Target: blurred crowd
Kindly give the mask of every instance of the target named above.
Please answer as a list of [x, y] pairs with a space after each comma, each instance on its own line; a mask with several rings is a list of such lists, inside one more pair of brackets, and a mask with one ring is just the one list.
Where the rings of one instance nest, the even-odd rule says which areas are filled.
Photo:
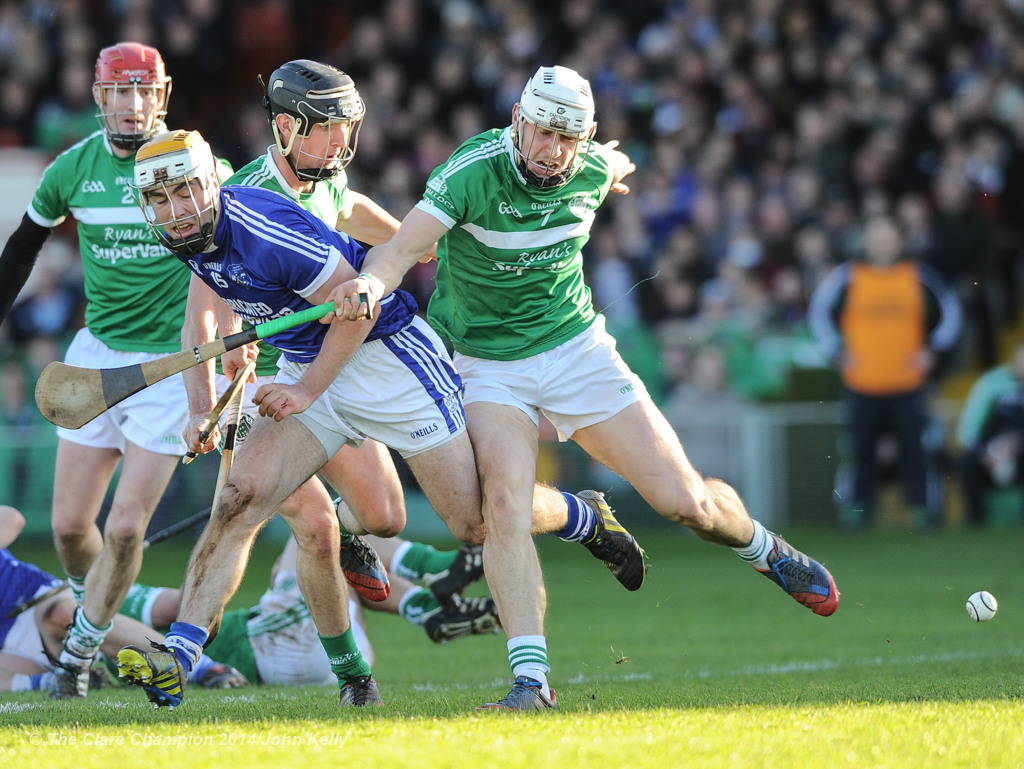
[[[351, 73], [368, 108], [356, 157], [349, 169], [351, 184], [400, 218], [416, 203], [430, 172], [468, 135], [507, 123], [526, 79], [540, 64], [564, 64], [588, 76], [595, 91], [599, 141], [617, 140], [637, 165], [629, 194], [604, 206], [585, 255], [596, 306], [605, 312], [627, 358], [659, 401], [712, 397], [762, 400], [803, 396], [816, 378], [793, 373], [828, 369], [805, 329], [808, 296], [832, 266], [860, 255], [864, 219], [888, 211], [901, 226], [908, 257], [930, 262], [958, 291], [967, 323], [953, 366], [980, 370], [998, 362], [997, 331], [1015, 320], [1024, 178], [1024, 0], [547, 0], [351, 0], [346, 2], [251, 0], [0, 0], [0, 145], [58, 152], [97, 127], [90, 90], [97, 50], [121, 39], [157, 45], [174, 80], [168, 119], [171, 127], [198, 128], [236, 168], [264, 151], [271, 140], [257, 79], [291, 58], [321, 59]], [[66, 305], [79, 297], [66, 270], [42, 298], [26, 297], [20, 324], [9, 324], [3, 346], [74, 329], [80, 319]], [[422, 300], [430, 293], [432, 268], [423, 264], [409, 277], [409, 288]]]

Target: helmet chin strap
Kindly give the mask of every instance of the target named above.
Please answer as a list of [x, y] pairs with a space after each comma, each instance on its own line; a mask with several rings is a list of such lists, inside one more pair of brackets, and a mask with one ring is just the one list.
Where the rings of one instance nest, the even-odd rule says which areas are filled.
[[271, 120], [271, 123], [276, 145], [293, 173], [298, 179], [303, 180], [292, 158], [292, 150], [301, 125], [301, 119], [293, 116], [288, 117], [292, 117], [293, 127], [288, 143], [285, 145], [282, 140], [280, 130], [275, 118]]

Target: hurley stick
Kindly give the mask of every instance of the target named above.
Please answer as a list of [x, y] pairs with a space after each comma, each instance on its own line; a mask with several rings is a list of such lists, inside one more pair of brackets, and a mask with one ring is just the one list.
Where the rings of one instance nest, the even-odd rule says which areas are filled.
[[[255, 359], [250, 359], [242, 369], [238, 370], [235, 378], [221, 396], [210, 413], [200, 433], [199, 442], [206, 443], [216, 426], [222, 413], [229, 403], [234, 404], [236, 400], [240, 403], [244, 392], [244, 384], [255, 367], [256, 363]], [[198, 453], [188, 450], [182, 459], [182, 463], [187, 465], [196, 457]], [[234, 422], [237, 428], [237, 414]], [[229, 416], [228, 423], [230, 427], [231, 421]]]
[[65, 428], [77, 429], [108, 409], [148, 386], [229, 351], [302, 324], [315, 321], [334, 311], [335, 303], [329, 302], [258, 325], [238, 333], [145, 363], [109, 369], [93, 369], [77, 367], [54, 361], [45, 367], [36, 385], [36, 401], [42, 415], [52, 423]]

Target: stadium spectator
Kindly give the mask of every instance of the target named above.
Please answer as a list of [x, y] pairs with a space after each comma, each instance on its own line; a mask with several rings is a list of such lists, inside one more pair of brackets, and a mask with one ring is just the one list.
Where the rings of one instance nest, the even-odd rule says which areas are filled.
[[1017, 346], [1010, 361], [986, 371], [973, 384], [959, 414], [956, 436], [963, 453], [960, 460], [961, 478], [967, 523], [980, 526], [989, 519], [986, 497], [989, 490], [1017, 485], [1024, 481], [1024, 431], [1024, 343]]
[[850, 529], [859, 529], [874, 523], [874, 504], [880, 473], [879, 440], [893, 434], [898, 446], [899, 474], [917, 526], [935, 528], [943, 522], [937, 472], [926, 450], [926, 433], [931, 420], [927, 395], [937, 356], [949, 352], [959, 337], [962, 313], [957, 296], [931, 266], [906, 259], [900, 232], [891, 216], [879, 213], [864, 222], [864, 259], [840, 264], [819, 285], [811, 298], [809, 325], [824, 354], [838, 366], [846, 391], [844, 451], [836, 484], [841, 524]]

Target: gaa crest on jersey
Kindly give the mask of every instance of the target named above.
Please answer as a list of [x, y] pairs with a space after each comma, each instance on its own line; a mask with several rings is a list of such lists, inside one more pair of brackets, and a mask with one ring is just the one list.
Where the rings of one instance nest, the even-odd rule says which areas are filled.
[[578, 218], [583, 218], [592, 210], [596, 209], [596, 205], [589, 194], [577, 194], [568, 201], [567, 207], [571, 214]]
[[447, 191], [447, 185], [443, 176], [438, 175], [428, 180], [427, 187], [439, 195], [444, 195]]
[[229, 266], [228, 271], [228, 276], [232, 282], [242, 286], [250, 286], [252, 283], [251, 279], [245, 271], [244, 266], [240, 264], [234, 264]]

